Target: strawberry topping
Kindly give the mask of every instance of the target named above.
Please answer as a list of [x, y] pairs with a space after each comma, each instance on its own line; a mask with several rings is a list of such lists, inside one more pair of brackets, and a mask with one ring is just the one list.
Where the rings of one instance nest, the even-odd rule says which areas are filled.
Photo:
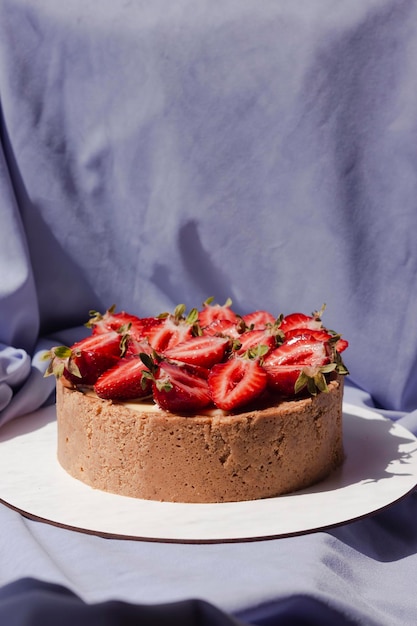
[[123, 338], [120, 333], [114, 331], [110, 331], [104, 334], [92, 335], [76, 343], [72, 347], [69, 362], [65, 370], [64, 374], [66, 378], [75, 384], [93, 385], [102, 373], [117, 363], [123, 354], [125, 349], [123, 345]]
[[210, 297], [203, 304], [203, 309], [198, 312], [198, 322], [201, 328], [205, 328], [217, 320], [227, 320], [233, 322], [237, 322], [239, 318], [237, 314], [231, 308], [232, 303], [230, 299], [227, 300], [224, 305], [214, 304], [214, 298]]
[[267, 347], [269, 351], [275, 348], [279, 341], [279, 337], [268, 328], [267, 329], [249, 330], [241, 334], [237, 340], [237, 347], [236, 351], [238, 354], [242, 354], [259, 346], [262, 345]]
[[206, 368], [210, 368], [217, 363], [223, 360], [225, 354], [230, 342], [227, 338], [216, 336], [203, 336], [188, 337], [188, 339], [169, 348], [164, 351], [164, 356], [172, 360], [176, 360], [185, 363], [199, 365]]
[[330, 352], [329, 343], [326, 341], [320, 341], [313, 339], [309, 339], [302, 337], [296, 337], [288, 340], [265, 357], [263, 365], [268, 377], [268, 387], [272, 390], [282, 395], [287, 396], [295, 395], [296, 383], [303, 370], [305, 370], [306, 376], [314, 376], [319, 373], [321, 367], [329, 364], [330, 360], [329, 356]]
[[211, 402], [210, 392], [207, 380], [207, 376], [201, 376], [199, 370], [191, 367], [165, 361], [161, 361], [157, 367], [152, 386], [155, 402], [163, 409], [170, 412], [187, 412], [200, 410], [206, 408]]
[[162, 352], [184, 341], [192, 336], [191, 331], [191, 327], [183, 322], [176, 322], [170, 318], [166, 318], [162, 323], [157, 326], [152, 327], [146, 336], [153, 349], [158, 352]]
[[185, 310], [185, 305], [178, 305], [173, 314], [162, 314], [160, 317], [160, 323], [152, 325], [146, 329], [145, 336], [153, 349], [157, 352], [162, 352], [186, 340], [192, 336], [194, 324], [196, 323], [198, 314], [196, 309], [191, 310], [187, 317], [184, 316]]
[[245, 324], [248, 328], [256, 330], [263, 329], [269, 325], [273, 325], [275, 322], [275, 318], [270, 312], [262, 310], [258, 310], [247, 314], [243, 316], [243, 320]]
[[142, 398], [151, 395], [151, 380], [142, 376], [147, 367], [139, 357], [130, 357], [119, 360], [116, 365], [107, 370], [99, 377], [94, 386], [94, 389], [98, 396], [104, 399], [119, 401], [125, 401]]
[[184, 305], [178, 305], [172, 314], [164, 313], [156, 317], [140, 317], [110, 308], [103, 314], [92, 312], [88, 325], [92, 330], [91, 335], [70, 347], [60, 346], [53, 348], [44, 356], [51, 361], [45, 375], [63, 376], [64, 384], [80, 387], [92, 386], [100, 398], [117, 401], [126, 401], [148, 396], [164, 410], [172, 412], [193, 412], [212, 406], [228, 411], [238, 410], [256, 400], [267, 390], [270, 396], [293, 398], [302, 393], [315, 394], [326, 391], [330, 373], [349, 374], [341, 359], [341, 354], [348, 346], [348, 342], [339, 335], [324, 326], [321, 319], [324, 308], [310, 315], [299, 313], [275, 316], [268, 311], [259, 309], [240, 317], [232, 308], [230, 299], [223, 305], [213, 304], [213, 298], [208, 298], [200, 311], [193, 309], [186, 315]]
[[142, 330], [146, 322], [146, 318], [141, 319], [134, 315], [124, 312], [126, 311], [115, 312], [115, 306], [113, 305], [103, 314], [96, 311], [90, 311], [90, 318], [85, 325], [92, 329], [92, 334], [103, 334], [112, 330], [119, 331], [121, 329], [130, 330], [134, 336], [141, 336]]
[[202, 329], [202, 335], [215, 335], [227, 337], [232, 338], [238, 338], [245, 329], [245, 325], [242, 319], [240, 317], [238, 320], [218, 319], [214, 320]]
[[214, 404], [219, 408], [227, 411], [237, 409], [249, 403], [259, 397], [266, 387], [267, 383], [267, 373], [257, 360], [236, 356], [223, 363], [216, 364], [211, 370], [208, 379], [211, 394]]
[[285, 334], [294, 329], [318, 329], [322, 328], [322, 323], [318, 313], [311, 316], [306, 315], [302, 313], [293, 313], [283, 317], [280, 328]]
[[341, 337], [323, 328], [318, 329], [302, 328], [295, 328], [285, 333], [285, 339], [287, 340], [295, 338], [312, 339], [319, 341], [332, 341], [338, 353], [342, 353], [348, 346], [347, 340], [340, 338]]

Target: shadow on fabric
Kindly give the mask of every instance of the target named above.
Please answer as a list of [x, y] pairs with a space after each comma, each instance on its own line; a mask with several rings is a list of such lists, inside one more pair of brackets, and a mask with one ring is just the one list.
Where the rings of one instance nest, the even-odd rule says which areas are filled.
[[0, 623], [9, 626], [54, 626], [58, 623], [62, 626], [136, 626], [197, 626], [332, 626], [353, 626], [353, 622], [349, 621], [339, 613], [314, 599], [302, 596], [297, 596], [279, 601], [260, 608], [250, 610], [236, 617], [231, 617], [204, 600], [192, 599], [157, 605], [135, 605], [120, 601], [109, 601], [93, 604], [87, 604], [65, 587], [31, 578], [22, 578], [5, 586], [0, 589]]
[[352, 621], [336, 610], [331, 608], [315, 598], [300, 595], [296, 595], [291, 597], [282, 599], [278, 601], [237, 614], [238, 619], [243, 620], [245, 624], [256, 626], [353, 626], [358, 622]]

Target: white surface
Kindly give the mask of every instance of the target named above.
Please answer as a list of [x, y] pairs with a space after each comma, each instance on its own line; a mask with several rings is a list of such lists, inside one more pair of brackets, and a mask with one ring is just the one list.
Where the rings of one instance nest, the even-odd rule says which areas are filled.
[[97, 491], [70, 477], [60, 466], [56, 459], [56, 432], [55, 407], [49, 407], [9, 423], [0, 431], [0, 499], [26, 516], [50, 523], [100, 535], [139, 539], [188, 542], [235, 541], [300, 534], [336, 525], [368, 515], [393, 503], [411, 491], [417, 483], [417, 439], [407, 430], [372, 411], [344, 404], [344, 440], [346, 459], [342, 467], [329, 478], [310, 488], [287, 496], [245, 502], [213, 504], [188, 504], [166, 503], [133, 499]]

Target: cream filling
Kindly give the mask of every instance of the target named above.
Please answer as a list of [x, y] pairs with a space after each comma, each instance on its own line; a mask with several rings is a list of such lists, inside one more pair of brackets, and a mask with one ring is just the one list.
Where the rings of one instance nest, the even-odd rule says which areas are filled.
[[[153, 413], [162, 413], [166, 412], [151, 400], [138, 399], [124, 402], [116, 402], [119, 404], [127, 408], [138, 412], [147, 413], [151, 411]], [[217, 408], [210, 409], [204, 409], [199, 411], [199, 415], [203, 415], [213, 417], [222, 417], [228, 415], [227, 412]], [[99, 398], [96, 393], [92, 388], [83, 388], [79, 389], [84, 395], [95, 398]]]

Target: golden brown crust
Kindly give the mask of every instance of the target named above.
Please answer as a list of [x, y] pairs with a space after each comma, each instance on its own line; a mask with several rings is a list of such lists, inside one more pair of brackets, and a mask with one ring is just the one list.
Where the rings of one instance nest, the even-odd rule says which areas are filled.
[[279, 402], [272, 406], [239, 414], [225, 415], [220, 410], [210, 415], [181, 416], [150, 408], [146, 411], [134, 410], [127, 405], [112, 403], [57, 384], [58, 458], [64, 469], [74, 477], [97, 489], [144, 499], [178, 502], [219, 502], [249, 500], [277, 496], [306, 487], [324, 478], [343, 461], [342, 417], [343, 377], [338, 377], [329, 383], [329, 393], [321, 393], [315, 397]]

